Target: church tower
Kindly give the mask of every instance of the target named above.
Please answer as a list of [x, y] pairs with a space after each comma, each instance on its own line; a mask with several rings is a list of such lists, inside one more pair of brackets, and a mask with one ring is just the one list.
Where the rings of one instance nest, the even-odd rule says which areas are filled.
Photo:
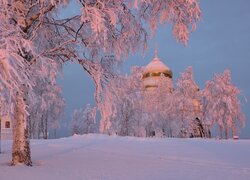
[[162, 76], [163, 77], [170, 78], [172, 81], [173, 74], [169, 67], [166, 66], [161, 60], [158, 56], [157, 51], [155, 51], [155, 55], [153, 59], [145, 68], [143, 72], [143, 78], [142, 76], [144, 87], [148, 90], [157, 88], [160, 82]]

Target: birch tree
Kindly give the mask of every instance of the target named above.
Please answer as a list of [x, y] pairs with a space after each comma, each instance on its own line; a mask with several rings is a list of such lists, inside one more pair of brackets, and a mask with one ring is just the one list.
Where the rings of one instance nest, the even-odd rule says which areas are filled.
[[104, 116], [102, 116], [100, 123], [100, 132], [105, 133], [113, 134], [115, 133], [119, 135], [126, 136], [130, 135], [135, 136], [139, 136], [141, 128], [143, 125], [143, 121], [140, 116], [142, 113], [142, 108], [143, 96], [142, 92], [143, 86], [141, 79], [141, 69], [137, 67], [133, 67], [131, 70], [132, 74], [124, 76], [120, 75], [116, 75], [113, 79], [110, 80], [109, 85], [105, 86], [104, 93], [104, 100], [101, 104], [102, 110], [104, 112]]
[[195, 128], [194, 125], [193, 121], [194, 121], [196, 117], [200, 117], [197, 111], [198, 105], [199, 107], [198, 97], [198, 93], [199, 89], [193, 79], [192, 68], [188, 67], [185, 72], [181, 73], [179, 78], [177, 80], [176, 88], [174, 92], [174, 96], [176, 103], [176, 108], [178, 116], [177, 117], [179, 121], [180, 125], [180, 136], [183, 137], [190, 137], [191, 133], [192, 133], [194, 128]]
[[14, 114], [14, 126], [12, 152], [12, 160], [11, 164], [14, 165], [20, 163], [18, 162], [22, 162], [28, 166], [32, 165], [30, 153], [30, 148], [28, 136], [27, 121], [24, 119], [28, 116], [26, 116], [27, 107], [25, 102], [27, 99], [27, 88], [24, 84], [22, 88], [22, 89], [16, 93], [15, 103]]
[[33, 90], [35, 91], [33, 97], [32, 95], [32, 99], [29, 99], [30, 103], [29, 104], [29, 115], [28, 119], [29, 127], [29, 133], [30, 137], [35, 138], [43, 138], [47, 140], [48, 136], [49, 129], [53, 129], [54, 130], [58, 128], [59, 128], [59, 118], [63, 115], [64, 105], [65, 107], [65, 102], [61, 94], [62, 90], [58, 85], [54, 85], [49, 82], [44, 82], [42, 83], [38, 81], [37, 88], [36, 86]]
[[223, 136], [223, 130], [225, 133], [225, 138], [228, 139], [229, 135], [228, 131], [230, 128], [232, 132], [232, 136], [239, 135], [239, 131], [241, 127], [243, 127], [245, 122], [245, 118], [240, 106], [241, 104], [238, 98], [240, 91], [231, 81], [231, 74], [229, 70], [225, 70], [222, 74], [215, 74], [212, 80], [206, 82], [205, 88], [202, 92], [202, 94], [205, 99], [203, 103], [205, 108], [206, 114], [206, 118], [210, 120], [211, 126], [215, 125], [219, 125], [220, 137], [222, 140]]
[[89, 104], [87, 104], [85, 109], [80, 108], [82, 109], [75, 110], [72, 116], [71, 125], [71, 134], [81, 134], [79, 135], [85, 134], [92, 133], [96, 132], [97, 129], [96, 124], [96, 107], [92, 108], [91, 108]]
[[173, 84], [172, 79], [169, 78], [164, 76], [161, 76], [158, 87], [156, 90], [154, 97], [159, 100], [156, 100], [153, 104], [156, 109], [152, 111], [158, 115], [158, 116], [157, 120], [160, 121], [160, 125], [159, 123], [158, 125], [164, 136], [169, 137], [177, 136], [178, 127], [177, 129], [175, 120], [176, 118], [175, 109], [174, 88]]

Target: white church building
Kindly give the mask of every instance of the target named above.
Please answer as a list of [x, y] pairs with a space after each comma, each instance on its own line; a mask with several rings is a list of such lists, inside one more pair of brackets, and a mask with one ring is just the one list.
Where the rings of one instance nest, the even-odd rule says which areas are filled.
[[11, 140], [13, 135], [12, 134], [12, 129], [13, 125], [11, 120], [9, 116], [3, 116], [1, 117], [0, 118], [0, 126], [1, 140]]

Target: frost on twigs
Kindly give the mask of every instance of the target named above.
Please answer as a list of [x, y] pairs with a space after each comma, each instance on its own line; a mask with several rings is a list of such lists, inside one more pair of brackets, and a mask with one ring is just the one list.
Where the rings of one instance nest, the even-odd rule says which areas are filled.
[[[173, 35], [176, 39], [178, 41], [185, 45], [188, 43], [190, 32], [195, 30], [197, 21], [200, 19], [201, 11], [199, 7], [198, 0], [189, 0], [185, 1], [181, 0], [170, 1], [160, 0], [130, 0], [126, 1], [120, 0], [97, 0], [91, 1], [87, 0], [82, 3], [82, 10], [81, 21], [83, 24], [81, 32], [79, 34], [87, 30], [91, 34], [91, 38], [87, 42], [87, 46], [91, 52], [98, 46], [98, 50], [94, 52], [99, 55], [102, 53], [110, 53], [115, 55], [118, 60], [125, 57], [126, 58], [130, 53], [134, 53], [140, 49], [145, 50], [148, 35], [150, 32], [151, 38], [155, 33], [159, 24], [169, 24], [173, 30]], [[145, 29], [149, 26], [150, 30]]]
[[153, 36], [156, 31], [158, 24], [167, 24], [167, 23], [171, 25], [173, 30], [173, 35], [177, 40], [185, 45], [188, 43], [189, 37], [190, 32], [195, 30], [197, 21], [200, 19], [201, 13], [198, 0], [185, 0], [187, 1], [179, 0], [168, 1], [162, 0], [134, 0], [134, 8], [139, 11], [139, 16], [148, 23], [150, 27], [150, 31]]
[[142, 25], [140, 21], [132, 12], [124, 1], [120, 0], [113, 0], [109, 1], [101, 0], [94, 1], [86, 1], [82, 9], [82, 13], [81, 20], [84, 24], [83, 29], [89, 29], [88, 31], [92, 37], [88, 41], [87, 47], [93, 52], [94, 48], [98, 47], [97, 51], [99, 55], [103, 53], [106, 54], [114, 54], [117, 60], [126, 57], [131, 53], [135, 53], [138, 49], [145, 48], [144, 43], [146, 43], [146, 32]]

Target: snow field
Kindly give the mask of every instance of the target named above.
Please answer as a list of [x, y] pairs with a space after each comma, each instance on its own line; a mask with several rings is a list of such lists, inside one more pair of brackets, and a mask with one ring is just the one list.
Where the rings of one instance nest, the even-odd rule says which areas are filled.
[[11, 141], [2, 141], [2, 154], [0, 154], [0, 180], [24, 179], [27, 180], [67, 180], [104, 179], [102, 180], [133, 179], [137, 180], [144, 179], [203, 179], [250, 180], [250, 140], [227, 140], [201, 139], [154, 138], [145, 138], [123, 137], [93, 134], [79, 136], [77, 135], [71, 137], [52, 140], [31, 140], [31, 147], [33, 167], [27, 167], [23, 165], [19, 165], [14, 167], [9, 166], [11, 155]]

